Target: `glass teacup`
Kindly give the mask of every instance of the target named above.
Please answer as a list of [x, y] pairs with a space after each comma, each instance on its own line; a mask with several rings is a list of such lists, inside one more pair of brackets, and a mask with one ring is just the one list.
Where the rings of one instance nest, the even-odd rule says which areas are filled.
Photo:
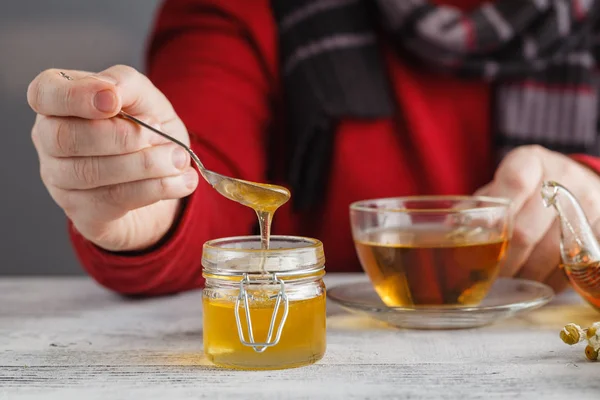
[[422, 196], [416, 197], [387, 198], [355, 202], [349, 206], [353, 238], [360, 262], [378, 294], [386, 305], [394, 307], [431, 305], [470, 306], [476, 305], [486, 296], [504, 261], [512, 234], [512, 222], [509, 211], [510, 202], [506, 199], [477, 196]]

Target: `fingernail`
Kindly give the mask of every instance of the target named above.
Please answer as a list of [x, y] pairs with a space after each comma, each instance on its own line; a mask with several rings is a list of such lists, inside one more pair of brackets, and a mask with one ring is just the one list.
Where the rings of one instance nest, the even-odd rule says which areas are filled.
[[185, 184], [187, 188], [192, 189], [197, 185], [198, 179], [198, 175], [195, 170], [191, 169], [191, 170], [187, 172], [183, 175], [183, 179]]
[[97, 93], [94, 98], [94, 105], [100, 112], [110, 113], [114, 112], [117, 105], [117, 98], [115, 94], [112, 90], [104, 90]]
[[115, 85], [119, 84], [118, 83], [118, 81], [112, 77], [100, 75], [91, 75], [91, 77], [101, 81], [105, 82]]
[[176, 168], [180, 169], [184, 169], [186, 167], [187, 161], [187, 154], [184, 150], [180, 148], [176, 148], [173, 152], [172, 156], [173, 164]]

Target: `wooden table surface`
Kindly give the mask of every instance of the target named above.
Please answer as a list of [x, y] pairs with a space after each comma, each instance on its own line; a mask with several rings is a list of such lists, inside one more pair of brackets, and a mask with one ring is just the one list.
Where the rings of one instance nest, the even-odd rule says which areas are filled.
[[[322, 398], [357, 399], [488, 399], [505, 398], [558, 399], [598, 399], [600, 395], [600, 362], [592, 363], [585, 359], [582, 346], [570, 347], [560, 341], [558, 333], [566, 322], [576, 322], [584, 325], [600, 319], [600, 314], [584, 304], [573, 293], [560, 296], [550, 304], [534, 312], [480, 329], [451, 331], [416, 331], [395, 329], [365, 317], [347, 313], [330, 302], [328, 310], [328, 348], [325, 358], [314, 366], [280, 371], [252, 372], [222, 370], [212, 367], [202, 355], [201, 292], [196, 291], [169, 297], [139, 300], [124, 299], [101, 288], [88, 278], [0, 278], [0, 399], [20, 400], [25, 399], [166, 399], [230, 398], [243, 399], [318, 399]], [[328, 286], [357, 279], [357, 275], [331, 275], [326, 278]]]

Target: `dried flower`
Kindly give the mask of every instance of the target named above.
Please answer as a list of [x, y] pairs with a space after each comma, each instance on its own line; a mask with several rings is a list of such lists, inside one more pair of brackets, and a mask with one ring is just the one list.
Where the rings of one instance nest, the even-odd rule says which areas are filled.
[[587, 345], [585, 349], [585, 354], [588, 359], [592, 361], [598, 361], [600, 349], [600, 322], [596, 322], [586, 329], [583, 329], [576, 324], [572, 323], [566, 325], [560, 332], [560, 337], [565, 344], [572, 345], [579, 343], [583, 341], [587, 341]]
[[586, 335], [588, 339], [592, 338], [592, 337], [597, 335], [598, 331], [598, 328], [600, 328], [600, 322], [597, 322], [591, 325], [587, 330], [587, 331]]
[[588, 359], [592, 361], [596, 361], [598, 358], [598, 350], [593, 348], [591, 345], [587, 345], [585, 349], [585, 354]]
[[569, 345], [573, 345], [578, 343], [584, 340], [584, 333], [582, 329], [576, 324], [571, 323], [566, 325], [560, 333], [560, 337], [565, 343]]

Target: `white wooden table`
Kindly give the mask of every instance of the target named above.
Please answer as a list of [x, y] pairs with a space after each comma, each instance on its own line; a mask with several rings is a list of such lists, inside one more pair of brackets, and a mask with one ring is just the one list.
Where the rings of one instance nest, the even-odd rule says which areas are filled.
[[[0, 400], [43, 399], [131, 399], [160, 400], [209, 398], [264, 399], [292, 398], [303, 399], [335, 398], [344, 399], [473, 399], [520, 398], [543, 399], [600, 399], [600, 363], [586, 362], [582, 346], [570, 347], [559, 341], [558, 332], [566, 322], [589, 323], [600, 318], [600, 314], [584, 304], [574, 295], [563, 295], [549, 305], [532, 313], [484, 328], [455, 331], [405, 331], [388, 327], [364, 317], [350, 314], [329, 303], [328, 346], [325, 358], [316, 365], [292, 370], [253, 372], [221, 370], [212, 367], [202, 356], [201, 292], [197, 291], [169, 297], [140, 300], [123, 299], [99, 287], [88, 278], [0, 278]], [[356, 275], [330, 276], [327, 285], [355, 279]]]

